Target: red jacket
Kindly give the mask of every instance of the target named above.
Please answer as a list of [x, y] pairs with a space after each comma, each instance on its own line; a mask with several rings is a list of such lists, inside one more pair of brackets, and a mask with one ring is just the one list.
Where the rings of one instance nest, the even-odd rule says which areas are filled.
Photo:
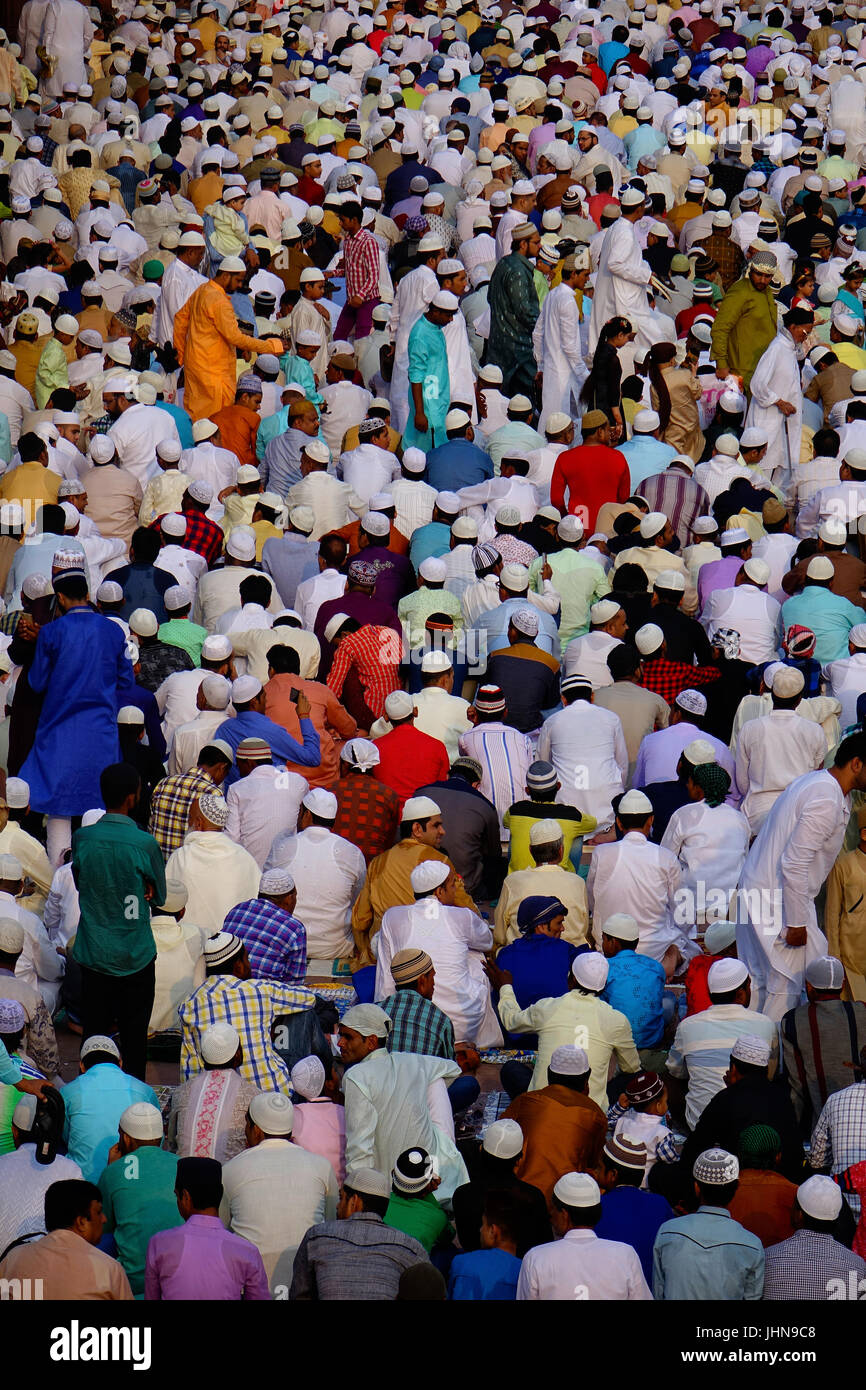
[[407, 723], [399, 725], [375, 742], [381, 759], [375, 773], [379, 780], [394, 790], [401, 799], [401, 807], [419, 788], [447, 778], [450, 774], [450, 763], [445, 744]]
[[623, 503], [629, 498], [631, 488], [629, 469], [625, 458], [618, 450], [602, 445], [581, 445], [560, 454], [555, 463], [550, 487], [551, 503], [561, 512], [566, 512], [565, 494], [568, 490], [568, 512], [581, 518], [587, 536], [594, 531], [598, 511], [605, 502], [615, 501]]

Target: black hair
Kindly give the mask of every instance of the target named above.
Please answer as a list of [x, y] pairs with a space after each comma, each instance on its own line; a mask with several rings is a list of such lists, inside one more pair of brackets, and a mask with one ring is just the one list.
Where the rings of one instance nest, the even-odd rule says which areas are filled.
[[200, 1209], [211, 1207], [219, 1207], [223, 1196], [223, 1188], [220, 1163], [214, 1159], [186, 1157], [178, 1160], [176, 1171], [175, 1192], [179, 1194], [183, 1191], [187, 1192], [194, 1207]]
[[89, 1218], [93, 1202], [102, 1202], [102, 1196], [98, 1187], [90, 1181], [68, 1179], [52, 1183], [47, 1189], [44, 1200], [45, 1226], [48, 1233], [60, 1229], [67, 1229], [73, 1226], [78, 1218]]
[[129, 796], [139, 791], [142, 780], [137, 769], [129, 763], [119, 762], [107, 766], [100, 774], [100, 794], [108, 812], [118, 806]]
[[81, 1059], [81, 1064], [85, 1071], [89, 1070], [94, 1066], [100, 1064], [109, 1064], [120, 1065], [116, 1056], [110, 1052], [93, 1050]]
[[363, 211], [361, 205], [358, 201], [353, 200], [342, 203], [340, 207], [339, 216], [353, 219], [361, 221], [363, 216]]
[[368, 1212], [384, 1218], [388, 1208], [390, 1196], [380, 1196], [361, 1192], [344, 1183], [343, 1190], [347, 1196], [356, 1196], [360, 1198], [364, 1212]]
[[815, 456], [837, 457], [840, 445], [840, 436], [835, 430], [828, 428], [822, 428], [816, 432], [813, 438], [813, 449]]
[[18, 446], [19, 454], [22, 462], [38, 461], [40, 457], [47, 449], [47, 443], [34, 431], [28, 431], [19, 437]]
[[160, 536], [149, 528], [139, 527], [133, 533], [130, 544], [130, 551], [136, 561], [152, 565], [158, 556], [161, 546]]
[[238, 587], [242, 603], [256, 602], [265, 609], [271, 601], [273, 589], [271, 582], [264, 574], [252, 574], [243, 579]]
[[834, 761], [834, 767], [841, 768], [856, 758], [866, 762], [866, 732], [858, 731], [847, 736], [838, 747]]
[[269, 664], [277, 674], [288, 674], [298, 676], [300, 672], [300, 665], [299, 654], [295, 648], [282, 644], [276, 644], [267, 650], [267, 659]]
[[428, 824], [431, 817], [426, 815], [425, 817], [416, 817], [410, 820], [401, 822], [399, 828], [399, 839], [404, 839], [411, 838], [413, 825], [420, 824], [426, 830]]
[[554, 1192], [552, 1200], [554, 1208], [567, 1213], [573, 1226], [588, 1228], [593, 1228], [600, 1222], [602, 1214], [601, 1203], [591, 1207], [574, 1208], [561, 1201]]
[[701, 1203], [718, 1207], [727, 1207], [735, 1196], [738, 1186], [738, 1180], [724, 1184], [705, 1184], [698, 1182]]

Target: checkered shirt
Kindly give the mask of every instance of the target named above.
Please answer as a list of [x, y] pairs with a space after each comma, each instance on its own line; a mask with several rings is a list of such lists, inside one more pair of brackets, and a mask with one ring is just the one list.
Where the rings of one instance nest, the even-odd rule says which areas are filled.
[[377, 625], [367, 625], [343, 638], [338, 648], [327, 681], [329, 687], [339, 699], [350, 670], [355, 668], [369, 710], [377, 717], [384, 717], [384, 702], [388, 694], [399, 688], [398, 669], [402, 656], [402, 644], [399, 636], [390, 628]]
[[[866, 1158], [866, 1082], [859, 1082], [829, 1096], [812, 1133], [810, 1163], [813, 1168], [820, 1169], [829, 1165], [833, 1174], [841, 1173]], [[847, 1191], [846, 1196], [853, 1213], [859, 1218], [861, 1206], [860, 1195]]]
[[216, 785], [210, 775], [202, 769], [197, 767], [186, 773], [170, 776], [158, 783], [153, 792], [149, 830], [159, 844], [166, 861], [173, 851], [181, 846], [187, 833], [189, 812], [192, 803], [200, 794], [214, 791]]
[[377, 855], [394, 846], [400, 822], [401, 800], [395, 791], [381, 782], [373, 775], [350, 771], [331, 788], [338, 800], [338, 810], [332, 832], [359, 847], [368, 865]]
[[455, 1045], [452, 1022], [440, 1008], [411, 988], [403, 988], [379, 1003], [393, 1021], [393, 1027], [388, 1039], [388, 1051], [403, 1052], [442, 1057], [453, 1060], [455, 1056]]
[[659, 694], [671, 705], [682, 690], [696, 688], [708, 685], [719, 678], [721, 673], [718, 668], [694, 666], [661, 657], [644, 663], [641, 685], [645, 688]]
[[290, 984], [303, 981], [306, 969], [306, 933], [304, 925], [290, 913], [266, 899], [259, 898], [240, 903], [229, 912], [223, 923], [223, 930], [239, 937], [245, 944], [254, 976]]
[[243, 1059], [238, 1072], [261, 1090], [287, 1092], [290, 1085], [289, 1069], [273, 1049], [271, 1033], [275, 1018], [313, 1008], [316, 996], [306, 989], [269, 980], [238, 980], [234, 975], [218, 974], [209, 977], [177, 1010], [182, 1029], [181, 1070], [185, 1081], [201, 1071], [201, 1036], [215, 1022], [227, 1022], [236, 1029], [240, 1037]]

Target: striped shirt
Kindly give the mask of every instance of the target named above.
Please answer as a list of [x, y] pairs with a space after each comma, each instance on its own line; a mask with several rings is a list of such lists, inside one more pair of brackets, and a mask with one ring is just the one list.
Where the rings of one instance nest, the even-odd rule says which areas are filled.
[[355, 234], [344, 238], [342, 260], [345, 276], [346, 298], [358, 296], [365, 301], [379, 299], [380, 257], [379, 244], [373, 235], [362, 228]]
[[315, 1005], [315, 995], [303, 988], [266, 980], [251, 979], [242, 981], [231, 975], [219, 974], [210, 977], [179, 1007], [178, 1014], [182, 1029], [181, 1068], [183, 1079], [187, 1080], [202, 1070], [201, 1039], [205, 1030], [216, 1022], [229, 1022], [239, 1033], [243, 1058], [238, 1072], [261, 1090], [287, 1092], [290, 1085], [289, 1068], [271, 1045], [271, 1030], [276, 1018], [311, 1008]]
[[[483, 774], [478, 790], [494, 803], [501, 823], [505, 814], [513, 804], [525, 796], [526, 772], [535, 755], [530, 738], [498, 720], [475, 727], [460, 736], [459, 743], [460, 755], [474, 758], [481, 763]], [[505, 843], [510, 839], [510, 831], [503, 829], [500, 834]]]
[[707, 514], [710, 510], [710, 501], [703, 488], [679, 468], [669, 469], [664, 472], [652, 475], [644, 479], [635, 490], [635, 495], [645, 499], [653, 511], [660, 511], [666, 515], [683, 547], [691, 542], [691, 527], [698, 516]]
[[724, 1089], [724, 1076], [729, 1068], [731, 1050], [739, 1035], [755, 1034], [770, 1044], [774, 1058], [778, 1053], [777, 1025], [764, 1015], [735, 1004], [718, 1004], [685, 1019], [679, 1024], [667, 1062], [667, 1069], [673, 1077], [689, 1079], [686, 1101], [686, 1120], [692, 1131], [705, 1107], [716, 1094]]

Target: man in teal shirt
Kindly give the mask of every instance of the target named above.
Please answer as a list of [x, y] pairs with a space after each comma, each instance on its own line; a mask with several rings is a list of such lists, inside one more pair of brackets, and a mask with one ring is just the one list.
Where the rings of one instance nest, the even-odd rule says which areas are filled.
[[413, 326], [408, 339], [410, 411], [403, 439], [404, 447], [418, 447], [428, 452], [446, 441], [445, 421], [450, 403], [450, 381], [447, 352], [443, 328], [452, 321], [459, 306], [458, 298], [447, 291], [440, 291], [433, 299], [429, 309]]
[[823, 665], [848, 656], [848, 636], [851, 628], [864, 620], [864, 609], [830, 590], [834, 574], [833, 562], [825, 555], [814, 555], [807, 566], [805, 586], [802, 592], [788, 599], [782, 606], [782, 621], [785, 629], [792, 625], [801, 625], [810, 629], [816, 636], [815, 659]]
[[158, 1232], [183, 1224], [174, 1192], [178, 1158], [161, 1147], [163, 1140], [163, 1123], [159, 1108], [146, 1102], [136, 1102], [128, 1107], [119, 1118], [118, 1142], [109, 1153], [108, 1164], [99, 1179], [107, 1232], [114, 1234], [118, 1260], [125, 1270], [135, 1297], [142, 1300], [144, 1293], [144, 1273], [148, 1242]]
[[62, 1089], [65, 1111], [63, 1138], [68, 1156], [78, 1163], [85, 1180], [95, 1183], [106, 1166], [110, 1150], [116, 1139], [120, 1117], [130, 1104], [140, 1101], [158, 1105], [157, 1096], [150, 1086], [121, 1070], [120, 1052], [111, 1038], [92, 1034], [82, 1045], [80, 1056], [80, 1073]]
[[154, 1000], [156, 948], [150, 924], [149, 902], [163, 903], [166, 891], [164, 858], [155, 838], [137, 827], [131, 816], [140, 796], [141, 784], [137, 770], [124, 762], [106, 766], [100, 777], [100, 790], [107, 812], [96, 824], [78, 830], [73, 838], [72, 868], [80, 903], [80, 919], [72, 955], [81, 968], [83, 1035], [111, 1034], [117, 1023], [126, 1070], [143, 1081], [145, 1077], [147, 1030]]

